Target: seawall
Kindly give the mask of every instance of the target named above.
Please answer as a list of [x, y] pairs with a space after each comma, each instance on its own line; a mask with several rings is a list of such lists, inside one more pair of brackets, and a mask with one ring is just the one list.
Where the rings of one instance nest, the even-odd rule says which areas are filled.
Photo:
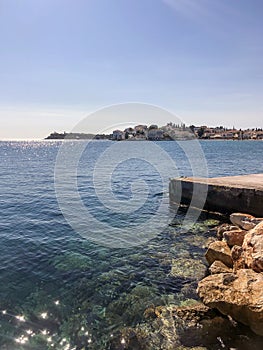
[[263, 174], [250, 174], [252, 175], [235, 176], [212, 178], [175, 178], [170, 180], [169, 189], [169, 194], [171, 203], [182, 204], [209, 211], [218, 212], [225, 214], [236, 212], [244, 212], [259, 217], [263, 217]]

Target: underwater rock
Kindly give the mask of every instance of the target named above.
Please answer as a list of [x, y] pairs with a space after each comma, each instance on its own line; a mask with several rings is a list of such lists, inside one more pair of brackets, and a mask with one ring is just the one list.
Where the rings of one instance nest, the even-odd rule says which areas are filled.
[[209, 268], [209, 272], [212, 274], [214, 274], [223, 273], [232, 272], [232, 269], [225, 265], [223, 262], [216, 260], [216, 262], [215, 260]]
[[82, 270], [89, 270], [92, 266], [92, 261], [89, 256], [74, 252], [71, 253], [67, 252], [67, 253], [57, 256], [54, 261], [55, 268], [61, 271]]
[[263, 274], [257, 273], [250, 269], [240, 269], [235, 273], [226, 273], [211, 275], [199, 282], [197, 291], [204, 304], [210, 307], [218, 309], [222, 314], [231, 316], [235, 320], [249, 326], [256, 334], [263, 335]]
[[155, 255], [156, 258], [158, 259], [160, 266], [164, 266], [165, 268], [165, 266], [169, 267], [171, 265], [172, 259], [172, 258], [169, 252], [165, 253], [157, 252]]
[[[180, 292], [180, 294], [178, 294], [178, 298], [182, 299], [183, 300], [180, 304], [184, 302], [185, 300], [190, 299], [198, 299], [198, 297], [196, 291], [198, 280], [194, 280], [191, 282], [185, 283], [181, 289]], [[181, 294], [181, 298], [180, 296]]]
[[179, 277], [198, 280], [204, 277], [206, 273], [206, 266], [201, 262], [195, 259], [187, 258], [179, 258], [175, 259], [172, 259], [172, 264], [170, 274], [170, 276], [177, 278]]
[[126, 349], [133, 350], [157, 350], [161, 349], [170, 350], [200, 350], [226, 348], [230, 348], [242, 344], [242, 339], [245, 339], [245, 346], [240, 348], [245, 349], [247, 344], [249, 344], [250, 339], [243, 335], [239, 336], [237, 329], [237, 323], [231, 319], [220, 314], [216, 309], [212, 309], [199, 302], [195, 302], [194, 305], [186, 307], [179, 307], [175, 305], [154, 307], [154, 306], [145, 311], [146, 320], [133, 327], [124, 327], [111, 341], [109, 349], [114, 350], [122, 350]]
[[200, 322], [201, 321], [205, 319], [210, 319], [219, 315], [219, 313], [214, 309], [212, 309], [208, 307], [202, 303], [198, 302], [197, 301], [194, 305], [183, 307], [178, 307], [174, 308], [174, 312], [175, 316], [180, 318], [180, 320], [184, 320], [187, 324], [189, 326], [197, 326]]
[[197, 222], [195, 223], [190, 225], [188, 229], [186, 230], [188, 231], [192, 233], [192, 234], [205, 233], [209, 230], [209, 226], [204, 223], [206, 222]]
[[204, 224], [209, 227], [214, 227], [218, 225], [219, 225], [220, 221], [216, 219], [208, 219], [204, 221]]
[[138, 322], [141, 318], [141, 316], [146, 308], [154, 304], [161, 304], [161, 297], [157, 295], [157, 291], [156, 287], [139, 284], [128, 293], [122, 293], [120, 297], [116, 299], [109, 303], [106, 309], [106, 316], [112, 325], [124, 323], [128, 324]]
[[262, 272], [263, 270], [263, 222], [261, 222], [253, 229], [249, 231], [245, 237], [244, 241], [242, 246], [244, 255], [245, 263], [247, 267], [252, 269], [257, 272]]
[[183, 242], [179, 242], [175, 244], [171, 245], [170, 250], [170, 252], [172, 256], [176, 256], [178, 258], [183, 258], [187, 259], [188, 257], [190, 260], [191, 256], [189, 250], [189, 248], [188, 250], [184, 241]]
[[[163, 349], [168, 350], [181, 349], [188, 349], [182, 345], [180, 341], [180, 337], [179, 333], [182, 332], [190, 327], [196, 327], [197, 331], [200, 331], [200, 327], [199, 322], [205, 319], [210, 318], [215, 316], [216, 312], [211, 310], [202, 304], [198, 303], [193, 306], [189, 307], [163, 306], [152, 307], [152, 308], [145, 310], [144, 316], [148, 319], [148, 322], [138, 324], [134, 328], [130, 327], [124, 328], [111, 342], [110, 349], [115, 350], [127, 349], [134, 350], [156, 350]], [[202, 347], [196, 347], [192, 349], [206, 349]], [[125, 347], [121, 347], [121, 343], [126, 345]]]
[[221, 241], [217, 241], [210, 244], [206, 253], [205, 254], [206, 259], [210, 266], [214, 261], [218, 260], [224, 263], [226, 266], [231, 267], [233, 266], [233, 263], [230, 249], [226, 242]]

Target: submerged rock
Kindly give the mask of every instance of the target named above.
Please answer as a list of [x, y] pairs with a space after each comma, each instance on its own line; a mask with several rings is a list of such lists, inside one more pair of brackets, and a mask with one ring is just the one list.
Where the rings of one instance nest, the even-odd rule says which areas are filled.
[[226, 242], [221, 241], [217, 241], [210, 244], [206, 253], [205, 252], [205, 256], [210, 266], [214, 261], [218, 260], [224, 263], [226, 266], [231, 267], [233, 266], [233, 263], [231, 255], [231, 251], [229, 247]]
[[216, 219], [208, 219], [204, 221], [204, 224], [209, 227], [214, 227], [218, 225], [219, 225], [220, 221]]
[[61, 271], [82, 270], [89, 270], [92, 266], [92, 261], [90, 257], [79, 253], [73, 252], [67, 252], [67, 253], [60, 255], [59, 255], [55, 258], [54, 263], [55, 268]]
[[[198, 333], [202, 332], [202, 327], [200, 327], [200, 323], [204, 320], [212, 319], [217, 316], [217, 313], [200, 303], [198, 303], [193, 306], [189, 307], [163, 306], [152, 307], [151, 309], [147, 309], [144, 314], [148, 321], [147, 323], [140, 323], [133, 328], [129, 327], [124, 328], [111, 342], [110, 349], [114, 350], [127, 349], [133, 350], [137, 349], [150, 350], [156, 350], [163, 349], [167, 350], [182, 349], [180, 350], [187, 349], [182, 343], [186, 341], [184, 332], [193, 327]], [[202, 343], [204, 337], [199, 335], [198, 343], [194, 338], [192, 349], [207, 349], [204, 347], [199, 347]], [[121, 347], [121, 344], [125, 344], [125, 347]]]
[[204, 277], [206, 273], [206, 267], [202, 262], [195, 259], [187, 258], [179, 258], [175, 259], [172, 259], [172, 264], [170, 274], [170, 276], [177, 278], [178, 277], [186, 278], [191, 279], [198, 280]]
[[242, 248], [243, 248], [243, 252], [246, 266], [252, 269], [257, 272], [262, 272], [263, 270], [263, 222], [260, 222], [255, 228], [248, 232], [246, 236], [245, 237]]
[[109, 348], [112, 350], [121, 350], [126, 349], [133, 350], [137, 349], [148, 350], [155, 350], [160, 349], [171, 350], [178, 349], [180, 345], [177, 332], [176, 332], [173, 314], [173, 308], [169, 307], [161, 306], [159, 307], [155, 307], [151, 310], [152, 314], [148, 311], [144, 313], [146, 318], [152, 317], [148, 322], [137, 324], [134, 328], [130, 327], [126, 327], [112, 340]]
[[256, 334], [263, 335], [263, 274], [257, 273], [250, 269], [239, 269], [236, 274], [232, 273], [222, 273], [208, 276], [199, 282], [197, 291], [204, 304], [210, 307], [218, 309], [222, 314], [229, 315], [237, 321], [249, 326]]
[[[222, 316], [216, 309], [212, 309], [197, 301], [194, 305], [186, 307], [168, 306], [153, 307], [145, 311], [146, 322], [140, 323], [133, 327], [125, 327], [111, 339], [109, 349], [114, 350], [122, 350], [126, 349], [133, 350], [157, 350], [161, 349], [166, 350], [203, 350], [225, 348], [247, 349], [251, 344], [251, 338], [247, 337], [248, 332], [244, 329], [240, 331], [238, 324], [228, 317]], [[252, 334], [253, 338], [257, 338], [256, 334]]]
[[126, 293], [122, 293], [120, 297], [113, 300], [108, 305], [106, 309], [106, 316], [109, 321], [111, 325], [124, 323], [128, 324], [138, 322], [143, 314], [146, 308], [154, 304], [160, 304], [162, 301], [160, 296], [158, 296], [158, 292], [155, 287], [139, 284], [137, 284], [130, 292]]
[[218, 316], [218, 314], [215, 310], [208, 307], [202, 303], [198, 302], [197, 301], [194, 305], [183, 307], [178, 307], [174, 308], [174, 312], [175, 316], [180, 318], [180, 320], [187, 322], [187, 326], [195, 326], [199, 325], [200, 322], [205, 319], [211, 319]]

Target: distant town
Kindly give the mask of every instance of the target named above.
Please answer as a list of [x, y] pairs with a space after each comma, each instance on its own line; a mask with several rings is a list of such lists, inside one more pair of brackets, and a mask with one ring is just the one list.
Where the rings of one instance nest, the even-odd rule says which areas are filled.
[[157, 125], [153, 124], [149, 126], [145, 125], [138, 125], [134, 127], [129, 127], [123, 130], [115, 130], [110, 134], [96, 134], [98, 135], [87, 133], [63, 133], [53, 132], [45, 139], [72, 139], [76, 140], [95, 139], [100, 139], [116, 141], [154, 141], [187, 140], [196, 138], [200, 139], [221, 140], [263, 140], [263, 129], [261, 128], [245, 129], [245, 130], [233, 128], [229, 129], [222, 126], [217, 127], [197, 126], [192, 125], [188, 126], [184, 124], [176, 124], [171, 122], [166, 125], [159, 127]]

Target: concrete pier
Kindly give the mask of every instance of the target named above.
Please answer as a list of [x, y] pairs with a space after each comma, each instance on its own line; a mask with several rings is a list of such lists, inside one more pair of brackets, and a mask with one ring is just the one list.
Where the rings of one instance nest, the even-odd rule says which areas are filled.
[[170, 182], [169, 189], [170, 201], [179, 204], [188, 205], [200, 209], [227, 214], [235, 212], [244, 212], [259, 217], [263, 217], [263, 174], [251, 174], [251, 175], [210, 178], [179, 178], [171, 179]]

